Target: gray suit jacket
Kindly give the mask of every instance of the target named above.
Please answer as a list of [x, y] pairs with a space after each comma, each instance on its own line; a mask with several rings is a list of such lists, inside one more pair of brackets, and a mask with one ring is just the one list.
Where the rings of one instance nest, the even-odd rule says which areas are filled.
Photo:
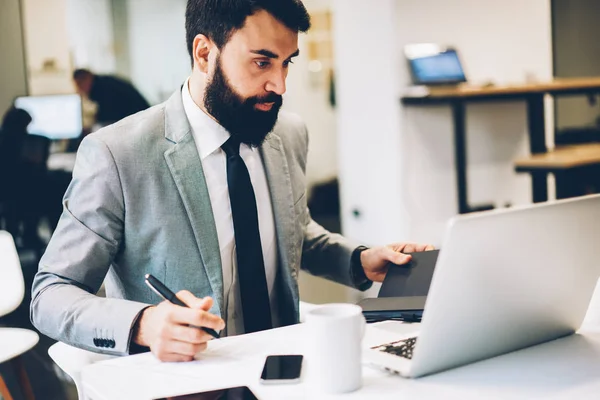
[[[41, 332], [57, 340], [89, 350], [121, 355], [129, 353], [132, 327], [142, 309], [161, 300], [144, 285], [144, 274], [151, 273], [176, 292], [185, 288], [199, 297], [212, 296], [215, 301], [211, 313], [223, 315], [223, 282], [218, 239], [202, 166], [182, 103], [181, 92], [177, 91], [167, 102], [139, 113], [86, 137], [80, 146], [72, 181], [64, 197], [62, 217], [43, 257], [33, 284], [31, 320]], [[260, 149], [265, 166], [275, 219], [279, 258], [278, 277], [279, 320], [282, 325], [297, 323], [299, 314], [298, 273], [299, 267], [349, 286], [354, 286], [351, 270], [351, 255], [356, 246], [340, 236], [331, 234], [312, 220], [307, 209], [305, 168], [308, 142], [307, 129], [298, 117], [282, 112], [277, 124]], [[106, 298], [95, 296], [106, 277]]]

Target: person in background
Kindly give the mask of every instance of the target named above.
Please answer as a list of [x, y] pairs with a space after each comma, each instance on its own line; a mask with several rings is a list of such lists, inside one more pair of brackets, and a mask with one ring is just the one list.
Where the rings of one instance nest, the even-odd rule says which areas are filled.
[[49, 140], [40, 136], [28, 135], [27, 128], [32, 121], [31, 115], [25, 110], [13, 107], [6, 112], [3, 118], [0, 133], [0, 201], [4, 206], [4, 216], [6, 223], [6, 230], [11, 233], [20, 246], [40, 250], [43, 246], [42, 242], [37, 233], [39, 222], [44, 213], [44, 205], [42, 199], [45, 192], [45, 176], [47, 169], [46, 164], [49, 152]]
[[86, 69], [76, 69], [73, 74], [73, 78], [79, 94], [88, 98], [97, 104], [96, 123], [102, 126], [109, 125], [135, 113], [147, 109], [150, 105], [134, 86], [129, 82], [119, 77], [108, 75], [97, 75]]

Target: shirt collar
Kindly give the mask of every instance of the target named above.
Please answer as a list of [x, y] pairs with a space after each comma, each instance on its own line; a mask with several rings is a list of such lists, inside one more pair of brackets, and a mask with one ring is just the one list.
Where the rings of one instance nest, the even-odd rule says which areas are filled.
[[209, 156], [217, 150], [229, 139], [230, 135], [228, 131], [212, 118], [197, 105], [192, 98], [189, 89], [189, 78], [187, 78], [182, 88], [182, 97], [184, 109], [190, 125], [194, 139], [198, 148], [199, 154], [202, 160]]

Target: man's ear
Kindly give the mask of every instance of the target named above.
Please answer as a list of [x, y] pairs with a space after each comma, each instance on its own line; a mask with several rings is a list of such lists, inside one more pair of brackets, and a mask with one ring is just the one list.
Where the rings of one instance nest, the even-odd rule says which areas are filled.
[[204, 73], [208, 73], [209, 58], [211, 50], [216, 46], [209, 38], [202, 34], [199, 34], [195, 36], [193, 43], [193, 53], [194, 65], [197, 66], [200, 71]]

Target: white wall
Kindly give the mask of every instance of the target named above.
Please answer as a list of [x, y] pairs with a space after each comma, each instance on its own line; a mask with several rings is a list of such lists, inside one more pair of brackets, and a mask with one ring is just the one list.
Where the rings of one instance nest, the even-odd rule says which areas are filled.
[[128, 13], [128, 0], [110, 0], [112, 12], [112, 26], [114, 41], [115, 61], [117, 75], [125, 77], [130, 77], [130, 47]]
[[111, 5], [110, 0], [89, 0], [85, 1], [77, 0], [67, 0], [67, 26], [70, 50], [74, 68], [87, 68], [98, 74], [114, 73], [116, 69], [115, 48], [113, 35]]
[[15, 97], [27, 94], [26, 73], [21, 27], [21, 16], [18, 0], [2, 0], [0, 3], [0, 27], [2, 27], [2, 35], [0, 35], [0, 53], [2, 57], [0, 61], [0, 119], [11, 105]]
[[[302, 117], [308, 128], [310, 141], [307, 168], [307, 178], [309, 186], [337, 177], [338, 168], [337, 145], [337, 123], [335, 115], [335, 109], [329, 105], [328, 86], [311, 86], [311, 78], [308, 66], [309, 60], [307, 54], [307, 38], [306, 34], [299, 34], [299, 42], [300, 56], [294, 61], [287, 79], [287, 92], [284, 103], [284, 109], [297, 113]], [[310, 13], [319, 12], [332, 9], [332, 0], [309, 0], [303, 2]]]
[[[27, 59], [29, 92], [33, 95], [60, 93], [70, 93], [74, 91], [71, 79], [71, 63], [69, 49], [69, 40], [67, 30], [67, 0], [22, 0], [26, 58]], [[44, 63], [54, 61], [54, 69], [44, 69]]]
[[[346, 235], [369, 244], [382, 243], [407, 238], [409, 233], [408, 214], [402, 200], [405, 185], [401, 165], [407, 154], [401, 144], [401, 120], [398, 96], [401, 83], [399, 71], [399, 51], [395, 0], [378, 0], [376, 5], [360, 0], [335, 0], [334, 5], [334, 36], [336, 65], [339, 173], [341, 189], [342, 227]], [[353, 215], [354, 210], [361, 212], [359, 218]], [[415, 7], [420, 3], [410, 2]]]
[[129, 37], [130, 76], [134, 84], [153, 105], [165, 100], [182, 84], [191, 71], [190, 62], [185, 43], [185, 29], [184, 25], [186, 0], [128, 0], [127, 5]]
[[[446, 220], [457, 213], [452, 121], [449, 107], [404, 107], [399, 104], [400, 92], [410, 84], [408, 68], [402, 57], [403, 46], [410, 43], [429, 42], [453, 45], [458, 48], [469, 79], [473, 82], [492, 80], [499, 83], [524, 81], [527, 74], [542, 80], [551, 78], [550, 0], [507, 0], [503, 2], [471, 0], [422, 0], [418, 2], [403, 0], [380, 0], [377, 5], [359, 0], [336, 0], [335, 19], [339, 109], [340, 175], [342, 179], [343, 225], [345, 234], [368, 243], [384, 243], [397, 240], [425, 241], [440, 245]], [[517, 204], [531, 202], [530, 178], [513, 173], [513, 160], [528, 153], [525, 104], [517, 103], [471, 105], [467, 107], [468, 173], [469, 199], [471, 205], [490, 201], [501, 207], [506, 202]], [[355, 207], [363, 211], [360, 218], [354, 218], [351, 212]]]

